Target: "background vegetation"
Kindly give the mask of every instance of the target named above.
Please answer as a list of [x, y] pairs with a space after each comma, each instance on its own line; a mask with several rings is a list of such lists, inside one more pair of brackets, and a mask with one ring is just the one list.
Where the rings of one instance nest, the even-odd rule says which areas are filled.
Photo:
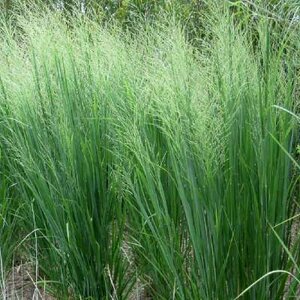
[[33, 263], [32, 278], [38, 287], [43, 286], [58, 299], [251, 299], [280, 299], [298, 297], [300, 279], [298, 241], [299, 167], [297, 148], [299, 141], [299, 6], [296, 1], [91, 1], [16, 2], [12, 0], [3, 2], [0, 37], [0, 216], [1, 289], [4, 300], [7, 295], [6, 283], [12, 265], [19, 265], [25, 261]]

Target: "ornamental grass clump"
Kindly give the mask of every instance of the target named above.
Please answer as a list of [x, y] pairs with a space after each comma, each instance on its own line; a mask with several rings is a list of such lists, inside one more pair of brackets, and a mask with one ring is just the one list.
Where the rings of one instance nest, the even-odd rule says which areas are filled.
[[[248, 29], [224, 6], [221, 12], [213, 7], [207, 20], [206, 34], [197, 49], [187, 40], [184, 27], [166, 15], [151, 24], [137, 24], [135, 30], [123, 31], [115, 24], [100, 25], [90, 16], [76, 14], [65, 16], [62, 11], [35, 11], [13, 16], [14, 25], [2, 24], [0, 51], [0, 156], [1, 174], [0, 235], [1, 246], [14, 241], [1, 252], [6, 262], [10, 261], [9, 253], [16, 251], [24, 258], [36, 260], [36, 277], [45, 282], [58, 299], [129, 299], [134, 293], [156, 299], [234, 299], [242, 293], [245, 299], [281, 299], [286, 293], [286, 283], [291, 281], [289, 273], [294, 272], [289, 293], [296, 296], [299, 274], [295, 270], [299, 257], [291, 245], [291, 222], [285, 222], [294, 215], [296, 176], [292, 159], [298, 139], [298, 125], [290, 115], [276, 108], [281, 107], [296, 114], [298, 79], [296, 60], [299, 46], [294, 40], [298, 27], [294, 25], [284, 30], [272, 20], [262, 17]], [[11, 232], [17, 232], [18, 243]], [[258, 278], [263, 278], [248, 289]]]

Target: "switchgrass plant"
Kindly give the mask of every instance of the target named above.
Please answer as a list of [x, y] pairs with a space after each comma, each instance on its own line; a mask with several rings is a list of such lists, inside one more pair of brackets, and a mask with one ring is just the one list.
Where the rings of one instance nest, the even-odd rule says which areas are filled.
[[[92, 42], [88, 42], [89, 36], [84, 23], [73, 33], [67, 33], [68, 25], [59, 15], [46, 14], [42, 16], [31, 15], [29, 19], [19, 19], [20, 26], [24, 31], [20, 47], [17, 48], [15, 69], [11, 68], [9, 62], [5, 61], [1, 64], [5, 92], [10, 100], [12, 116], [5, 120], [10, 131], [4, 138], [9, 146], [11, 159], [8, 163], [12, 176], [17, 183], [17, 189], [22, 196], [24, 220], [24, 227], [28, 230], [38, 229], [40, 233], [39, 246], [41, 273], [59, 284], [56, 288], [56, 296], [61, 299], [69, 294], [82, 297], [107, 298], [111, 296], [118, 297], [124, 293], [129, 279], [125, 277], [126, 263], [121, 260], [122, 229], [124, 225], [124, 216], [120, 214], [120, 204], [112, 178], [112, 155], [113, 145], [110, 138], [110, 121], [108, 101], [105, 94], [114, 87], [108, 85], [103, 91], [101, 82], [106, 85], [110, 65], [105, 66], [107, 73], [93, 72], [103, 69], [107, 62], [105, 57], [100, 54], [109, 39], [101, 43], [101, 32], [97, 40], [98, 44], [91, 48]], [[4, 46], [15, 42], [12, 40], [4, 40]], [[15, 72], [16, 76], [11, 76], [10, 72]]]
[[[272, 106], [277, 102], [293, 110], [295, 103], [295, 79], [297, 74], [293, 64], [293, 51], [286, 53], [286, 45], [290, 32], [283, 32], [281, 37], [282, 45], [275, 39], [268, 23], [263, 22], [258, 25], [259, 41], [258, 49], [253, 50], [249, 33], [234, 26], [229, 16], [213, 29], [214, 40], [207, 55], [209, 62], [201, 57], [202, 69], [197, 69], [197, 62], [188, 60], [190, 51], [177, 35], [170, 42], [168, 50], [160, 63], [163, 67], [148, 80], [147, 84], [153, 80], [151, 102], [146, 110], [137, 99], [135, 109], [128, 113], [128, 120], [121, 120], [124, 128], [129, 123], [128, 134], [124, 139], [129, 150], [125, 157], [134, 157], [126, 175], [131, 196], [130, 204], [133, 208], [132, 216], [133, 228], [143, 228], [142, 232], [136, 231], [139, 242], [136, 250], [145, 262], [146, 274], [153, 273], [150, 277], [150, 292], [155, 298], [204, 299], [232, 299], [246, 288], [248, 284], [272, 270], [288, 268], [289, 258], [280, 241], [288, 241], [291, 230], [289, 226], [277, 228], [276, 235], [272, 230], [273, 225], [283, 222], [293, 209], [290, 192], [294, 181], [289, 158], [282, 151], [273, 138], [275, 134], [285, 150], [292, 153], [294, 145], [295, 125], [290, 117], [279, 115]], [[249, 299], [280, 299], [284, 294], [286, 277], [275, 275], [288, 273], [274, 272], [275, 276], [266, 276], [254, 289], [247, 291]], [[156, 78], [160, 78], [159, 93], [154, 93], [158, 85]], [[149, 76], [152, 64], [151, 58], [147, 69]], [[168, 74], [166, 79], [161, 70]]]
[[[290, 246], [291, 222], [284, 222], [294, 214], [293, 187], [295, 183], [291, 160], [297, 140], [297, 125], [289, 115], [278, 111], [275, 106], [280, 106], [295, 113], [297, 86], [297, 45], [292, 39], [300, 29], [296, 26], [277, 32], [267, 18], [262, 18], [256, 23], [257, 43], [253, 48], [252, 33], [236, 22], [225, 7], [220, 15], [216, 8], [207, 26], [211, 40], [198, 50], [187, 42], [183, 28], [171, 19], [151, 25], [137, 25], [135, 32], [124, 32], [112, 24], [101, 26], [86, 16], [80, 14], [65, 18], [61, 12], [39, 11], [13, 16], [18, 28], [2, 25], [0, 49], [1, 159], [13, 193], [19, 231], [26, 234], [36, 233], [31, 246], [21, 251], [36, 257], [38, 276], [52, 282], [52, 290], [57, 299], [126, 299], [137, 286], [136, 282], [144, 284], [144, 295], [156, 299], [233, 299], [242, 293], [245, 299], [282, 299], [293, 267], [288, 250]], [[296, 292], [299, 274], [295, 273], [295, 284], [291, 284], [291, 295]]]
[[[139, 242], [136, 251], [145, 264], [145, 274], [150, 275], [150, 294], [155, 298], [170, 299], [232, 299], [258, 278], [273, 270], [288, 268], [288, 257], [279, 241], [287, 241], [290, 234], [290, 226], [278, 227], [275, 235], [272, 229], [273, 225], [283, 222], [292, 212], [290, 189], [293, 183], [290, 160], [273, 139], [274, 135], [285, 150], [292, 153], [294, 140], [293, 122], [289, 116], [278, 114], [272, 105], [279, 103], [293, 110], [295, 104], [293, 79], [295, 75], [293, 68], [285, 70], [282, 61], [288, 62], [289, 56], [274, 43], [268, 24], [263, 23], [259, 25], [260, 41], [258, 50], [253, 51], [247, 34], [234, 27], [231, 19], [226, 17], [213, 29], [214, 39], [206, 58], [199, 61], [191, 59], [191, 50], [177, 34], [167, 33], [172, 39], [165, 42], [168, 46], [160, 63], [162, 67], [151, 76], [152, 59], [147, 66], [147, 85], [153, 81], [149, 105], [144, 93], [142, 108], [138, 97], [134, 109], [128, 112], [128, 119], [121, 122], [123, 128], [129, 125], [124, 141], [129, 151], [125, 156], [133, 159], [125, 172], [129, 187], [133, 234]], [[286, 276], [267, 276], [245, 295], [250, 299], [279, 299], [284, 295]], [[282, 40], [288, 38], [284, 33]]]

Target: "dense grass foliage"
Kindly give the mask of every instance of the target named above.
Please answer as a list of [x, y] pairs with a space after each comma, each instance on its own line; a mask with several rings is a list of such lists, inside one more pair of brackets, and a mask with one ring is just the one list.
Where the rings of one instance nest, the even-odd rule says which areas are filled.
[[295, 192], [298, 172], [294, 166], [298, 160], [295, 151], [299, 136], [297, 114], [299, 83], [299, 21], [290, 22], [289, 26], [283, 26], [280, 20], [261, 16], [247, 28], [244, 17], [240, 23], [232, 13], [232, 4], [219, 11], [216, 7], [207, 20], [205, 37], [199, 49], [189, 43], [183, 26], [172, 17], [150, 24], [135, 24], [135, 30], [125, 31], [112, 24], [103, 26], [88, 15], [64, 16], [63, 12], [47, 10], [14, 15], [13, 23], [3, 22], [0, 37], [0, 181], [0, 237], [2, 290], [13, 255], [35, 261], [37, 282], [47, 280], [47, 286], [58, 299], [127, 299], [141, 293], [153, 299], [234, 299], [260, 277], [267, 275], [244, 294], [242, 299], [282, 299], [284, 295], [295, 296], [299, 287], [299, 259], [296, 236], [292, 236], [292, 221], [300, 199]]

